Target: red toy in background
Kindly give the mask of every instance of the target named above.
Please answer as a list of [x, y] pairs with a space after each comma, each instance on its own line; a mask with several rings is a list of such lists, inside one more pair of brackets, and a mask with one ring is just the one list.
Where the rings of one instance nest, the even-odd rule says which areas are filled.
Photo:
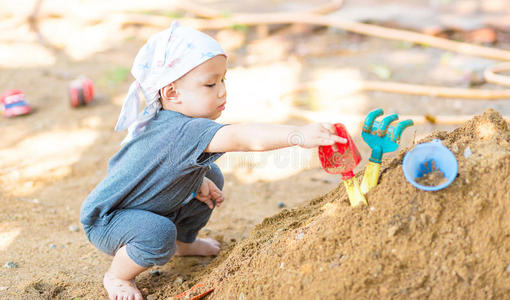
[[331, 146], [319, 146], [318, 153], [323, 168], [327, 173], [334, 174], [341, 174], [350, 200], [351, 206], [356, 206], [360, 204], [366, 204], [366, 200], [360, 190], [359, 184], [355, 176], [353, 171], [360, 162], [361, 160], [361, 156], [351, 137], [342, 123], [334, 124], [337, 132], [337, 135], [347, 140], [346, 144], [335, 143], [335, 147]]
[[0, 102], [3, 106], [3, 113], [2, 111], [3, 116], [8, 118], [18, 116], [25, 115], [31, 113], [32, 109], [26, 102], [24, 93], [21, 90], [13, 89], [7, 91], [0, 96]]
[[69, 91], [70, 103], [72, 107], [77, 107], [84, 106], [88, 104], [93, 101], [94, 97], [94, 88], [92, 80], [87, 78], [83, 77], [75, 80], [70, 83]]

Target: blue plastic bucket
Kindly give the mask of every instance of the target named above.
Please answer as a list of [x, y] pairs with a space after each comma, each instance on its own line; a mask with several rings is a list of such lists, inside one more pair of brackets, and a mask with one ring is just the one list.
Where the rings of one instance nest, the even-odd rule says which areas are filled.
[[[453, 153], [438, 140], [436, 139], [431, 142], [419, 144], [412, 150], [407, 153], [404, 158], [402, 167], [405, 178], [414, 186], [425, 191], [436, 191], [444, 188], [451, 184], [455, 179], [457, 175], [458, 169], [457, 161]], [[443, 174], [447, 181], [437, 186], [428, 186], [422, 185], [416, 182], [416, 178], [421, 177], [430, 171], [430, 165], [433, 163]]]

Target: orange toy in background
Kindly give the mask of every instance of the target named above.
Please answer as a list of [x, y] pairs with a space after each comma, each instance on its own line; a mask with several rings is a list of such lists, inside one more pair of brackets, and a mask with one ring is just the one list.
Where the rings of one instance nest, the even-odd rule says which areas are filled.
[[74, 80], [70, 83], [69, 92], [70, 103], [72, 107], [77, 107], [84, 106], [88, 104], [93, 101], [94, 97], [94, 88], [93, 81], [86, 77], [82, 77]]
[[5, 117], [9, 118], [17, 116], [25, 115], [31, 113], [32, 109], [31, 108], [26, 101], [24, 93], [21, 90], [13, 89], [7, 91], [0, 96], [0, 102], [3, 106], [3, 110], [2, 115]]

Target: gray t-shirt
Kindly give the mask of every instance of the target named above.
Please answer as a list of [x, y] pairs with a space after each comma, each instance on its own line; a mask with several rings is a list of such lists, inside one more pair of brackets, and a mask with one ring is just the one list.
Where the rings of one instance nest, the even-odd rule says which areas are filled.
[[167, 215], [193, 197], [193, 193], [197, 193], [200, 188], [203, 178], [213, 162], [224, 153], [205, 153], [204, 151], [217, 131], [224, 125], [205, 118], [191, 118], [175, 111], [161, 110], [154, 119], [148, 123], [145, 130], [125, 145], [109, 161], [107, 176], [97, 185], [84, 202], [81, 209], [81, 223], [85, 225], [92, 225], [97, 222], [106, 223], [114, 210], [130, 208], [146, 210], [161, 215]]

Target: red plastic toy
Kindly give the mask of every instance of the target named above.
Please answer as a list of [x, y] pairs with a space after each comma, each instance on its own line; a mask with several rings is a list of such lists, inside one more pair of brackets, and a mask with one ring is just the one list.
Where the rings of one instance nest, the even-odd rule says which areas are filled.
[[91, 102], [94, 98], [94, 88], [92, 80], [85, 78], [80, 78], [71, 82], [69, 89], [69, 94], [71, 107], [75, 107], [84, 106]]
[[7, 91], [0, 96], [0, 102], [3, 106], [3, 116], [8, 118], [18, 116], [29, 114], [32, 110], [30, 106], [26, 102], [24, 93], [21, 90], [13, 89]]

